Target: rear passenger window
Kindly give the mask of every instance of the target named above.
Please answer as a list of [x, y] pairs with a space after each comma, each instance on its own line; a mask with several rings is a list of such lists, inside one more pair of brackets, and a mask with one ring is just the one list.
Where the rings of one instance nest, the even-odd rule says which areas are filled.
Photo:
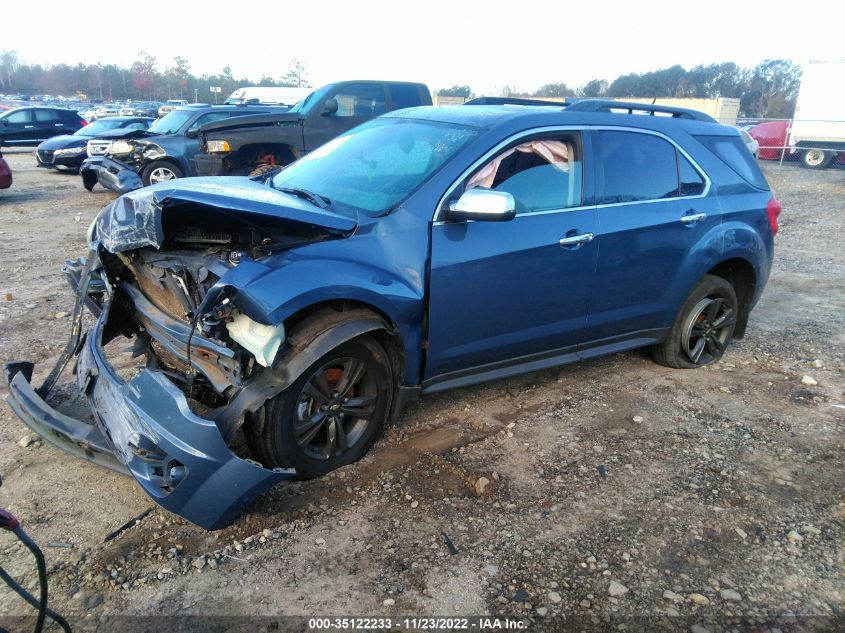
[[58, 122], [60, 118], [57, 112], [53, 110], [45, 109], [35, 109], [35, 115], [36, 121], [41, 122]]
[[702, 194], [706, 185], [704, 179], [700, 174], [684, 155], [678, 152], [678, 165], [680, 185], [680, 196], [690, 196]]
[[598, 204], [608, 204], [665, 199], [679, 196], [678, 167], [675, 147], [666, 140], [655, 135], [631, 132], [599, 131], [595, 136], [597, 163], [596, 168]]
[[418, 106], [421, 102], [419, 91], [418, 87], [413, 85], [395, 84], [390, 84], [389, 88], [393, 109], [399, 109]]
[[518, 214], [525, 214], [576, 207], [582, 205], [582, 167], [579, 138], [571, 134], [550, 138], [541, 138], [523, 142], [502, 152], [470, 177], [465, 189], [480, 187], [509, 193], [513, 196]]

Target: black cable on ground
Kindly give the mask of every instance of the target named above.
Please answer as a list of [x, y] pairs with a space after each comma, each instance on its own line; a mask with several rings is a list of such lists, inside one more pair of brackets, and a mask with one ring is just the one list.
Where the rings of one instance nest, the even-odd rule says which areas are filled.
[[[0, 566], [0, 578], [21, 597], [31, 605], [36, 608], [40, 608], [38, 600], [27, 591], [18, 583]], [[53, 620], [67, 633], [72, 633], [71, 627], [68, 623], [62, 616], [48, 608], [45, 608], [45, 614]]]

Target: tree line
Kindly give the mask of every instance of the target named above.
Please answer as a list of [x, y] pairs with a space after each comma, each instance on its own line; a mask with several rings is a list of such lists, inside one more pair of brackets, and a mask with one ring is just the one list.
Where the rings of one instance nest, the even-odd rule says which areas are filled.
[[[296, 59], [291, 60], [286, 71], [277, 78], [263, 76], [257, 82], [249, 78], [236, 78], [228, 66], [216, 75], [191, 73], [189, 60], [178, 56], [163, 67], [156, 57], [145, 51], [141, 51], [129, 69], [112, 64], [58, 64], [45, 66], [20, 62], [16, 51], [6, 50], [0, 52], [0, 93], [44, 94], [70, 96], [81, 94], [91, 99], [113, 100], [163, 100], [175, 98], [211, 100], [210, 87], [220, 87], [223, 98], [243, 85], [310, 87], [304, 65]], [[687, 70], [679, 65], [648, 72], [623, 74], [610, 82], [596, 78], [581, 86], [571, 86], [564, 82], [549, 83], [532, 92], [519, 91], [509, 86], [502, 88], [500, 96], [567, 97], [689, 97], [704, 98], [727, 97], [740, 99], [740, 114], [751, 117], [790, 118], [794, 112], [801, 74], [801, 68], [788, 60], [766, 60], [752, 68], [743, 68], [732, 62], [697, 66]], [[438, 95], [468, 97], [474, 96], [470, 85], [456, 85], [437, 91]]]
[[[563, 82], [549, 83], [532, 92], [521, 92], [508, 86], [503, 87], [499, 96], [554, 98], [570, 97], [593, 98], [605, 97], [612, 98], [634, 97], [647, 98], [712, 98], [723, 97], [740, 99], [740, 114], [748, 117], [789, 118], [793, 115], [801, 77], [801, 68], [788, 60], [766, 60], [752, 68], [742, 68], [733, 62], [696, 66], [688, 70], [679, 65], [650, 72], [624, 74], [609, 82], [603, 79], [594, 79], [581, 86], [571, 86]], [[438, 95], [470, 98], [475, 95], [469, 85], [456, 85], [439, 91]]]
[[247, 85], [293, 87], [310, 87], [302, 62], [291, 59], [288, 69], [278, 78], [264, 76], [256, 83], [254, 79], [234, 77], [230, 67], [223, 68], [221, 73], [197, 75], [191, 73], [189, 60], [178, 56], [163, 67], [157, 58], [146, 51], [141, 51], [136, 61], [128, 68], [112, 64], [59, 64], [51, 65], [29, 64], [21, 62], [16, 51], [6, 50], [0, 52], [0, 93], [9, 94], [79, 96], [106, 101], [139, 100], [161, 101], [178, 98], [193, 100], [195, 93], [201, 103], [214, 99], [209, 88], [220, 87], [223, 99], [237, 88]]

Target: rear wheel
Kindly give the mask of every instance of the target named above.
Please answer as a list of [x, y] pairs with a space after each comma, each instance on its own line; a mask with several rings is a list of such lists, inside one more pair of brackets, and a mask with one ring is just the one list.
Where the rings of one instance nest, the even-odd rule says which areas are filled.
[[732, 337], [737, 322], [738, 302], [733, 286], [727, 281], [719, 277], [706, 275], [692, 291], [681, 308], [666, 340], [653, 349], [655, 359], [658, 363], [675, 368], [696, 368], [721, 360]]
[[369, 449], [380, 435], [387, 419], [393, 384], [392, 372], [384, 349], [372, 338], [364, 336], [342, 344], [315, 362], [286, 390], [270, 400], [254, 414], [249, 415], [244, 429], [247, 442], [254, 457], [267, 467], [292, 467], [296, 469], [298, 479], [310, 479], [360, 459]]
[[164, 161], [154, 161], [143, 170], [141, 175], [142, 181], [145, 186], [183, 177], [182, 171], [176, 166], [171, 163]]
[[835, 157], [835, 152], [818, 149], [802, 150], [801, 157], [801, 162], [804, 167], [811, 169], [822, 169], [827, 167], [832, 162]]

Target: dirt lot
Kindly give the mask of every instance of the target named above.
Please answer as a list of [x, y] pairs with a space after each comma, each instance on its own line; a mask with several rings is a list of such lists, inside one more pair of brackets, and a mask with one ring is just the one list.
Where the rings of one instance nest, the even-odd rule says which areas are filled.
[[[721, 365], [698, 371], [676, 371], [653, 364], [645, 352], [633, 352], [426, 398], [408, 412], [365, 460], [317, 481], [278, 486], [231, 527], [211, 534], [158, 510], [108, 544], [105, 535], [153, 505], [133, 481], [79, 461], [42, 442], [19, 442], [30, 434], [5, 405], [0, 406], [0, 505], [13, 511], [45, 549], [51, 571], [51, 605], [86, 630], [129, 630], [126, 620], [103, 620], [106, 616], [147, 615], [219, 616], [348, 615], [412, 616], [489, 614], [516, 617], [534, 630], [604, 630], [781, 631], [845, 629], [845, 378], [845, 170], [807, 171], [794, 166], [765, 165], [766, 174], [784, 208], [774, 270], [762, 300], [752, 315], [747, 338], [734, 344]], [[65, 257], [84, 256], [84, 229], [112, 194], [85, 192], [78, 177], [39, 170], [30, 151], [5, 151], [16, 177], [12, 190], [0, 192], [0, 360], [33, 359], [41, 377], [65, 344], [73, 296], [58, 271]], [[32, 561], [10, 536], [0, 536], [0, 560], [6, 569], [34, 582]], [[0, 615], [30, 613], [17, 595], [0, 588]], [[67, 377], [55, 399], [66, 410], [84, 411]], [[210, 630], [209, 623], [190, 618], [165, 623], [168, 630]], [[276, 630], [270, 621], [254, 621], [243, 630]], [[218, 620], [234, 630], [237, 620]]]

